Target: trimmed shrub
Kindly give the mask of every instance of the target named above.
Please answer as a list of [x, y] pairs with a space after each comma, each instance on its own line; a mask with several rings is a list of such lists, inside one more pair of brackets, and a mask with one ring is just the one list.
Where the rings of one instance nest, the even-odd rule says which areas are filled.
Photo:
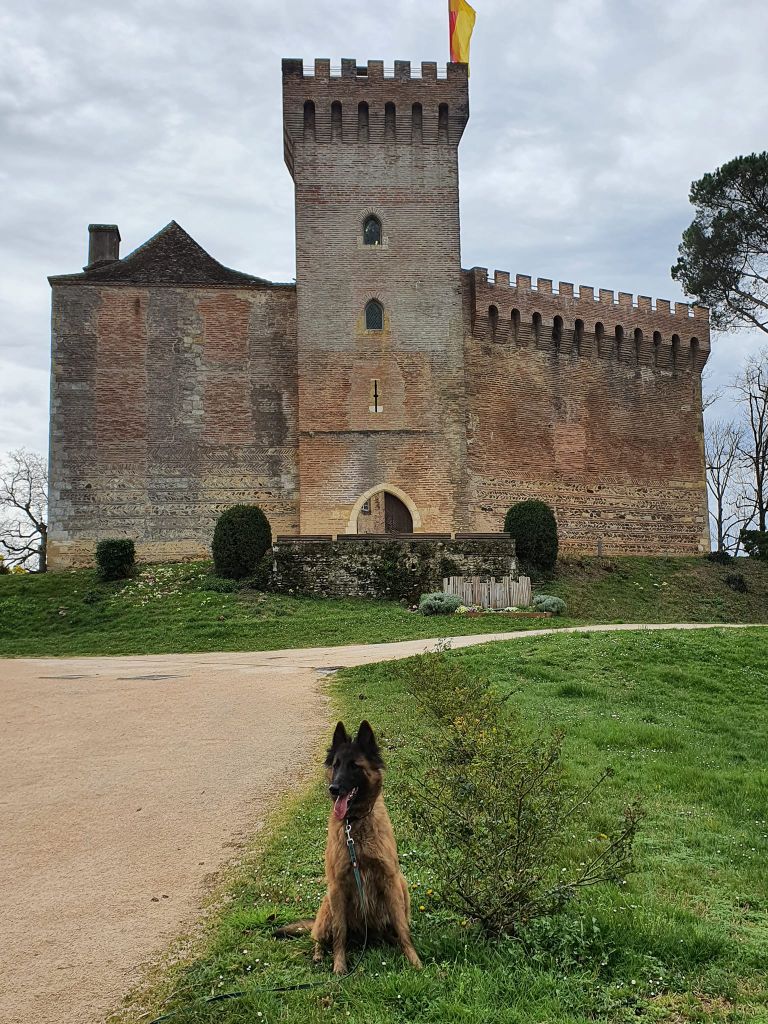
[[567, 607], [565, 602], [559, 597], [541, 594], [537, 595], [533, 598], [533, 606], [536, 611], [550, 613], [558, 616], [565, 613]]
[[728, 573], [725, 578], [725, 583], [729, 588], [738, 593], [748, 593], [748, 586], [744, 577], [741, 573]]
[[726, 551], [711, 551], [704, 557], [709, 561], [717, 564], [728, 565], [733, 561], [733, 556]]
[[236, 505], [226, 510], [219, 518], [215, 527], [212, 544], [212, 549], [215, 573], [222, 578], [239, 579], [252, 575], [272, 543], [271, 529], [268, 519], [258, 506]]
[[556, 520], [553, 510], [544, 502], [533, 499], [516, 504], [508, 510], [504, 523], [504, 531], [510, 534], [515, 541], [517, 555], [523, 561], [543, 570], [550, 570], [555, 567], [558, 551], [558, 536]]
[[764, 560], [768, 560], [768, 531], [742, 529], [740, 537], [745, 551], [749, 557]]
[[99, 576], [104, 581], [123, 579], [130, 577], [135, 561], [135, 546], [133, 541], [129, 539], [106, 539], [99, 542], [96, 549], [96, 562]]
[[454, 613], [461, 605], [461, 600], [458, 596], [439, 592], [433, 593], [423, 594], [419, 601], [418, 612], [426, 616], [431, 615], [450, 614]]

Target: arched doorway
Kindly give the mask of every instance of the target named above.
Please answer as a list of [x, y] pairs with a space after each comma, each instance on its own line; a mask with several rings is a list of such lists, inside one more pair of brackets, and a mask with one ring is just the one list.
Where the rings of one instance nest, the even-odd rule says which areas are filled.
[[351, 517], [348, 532], [361, 534], [414, 533], [414, 526], [420, 526], [418, 514], [407, 496], [403, 492], [395, 493], [396, 488], [389, 489], [382, 487], [362, 495], [356, 504]]

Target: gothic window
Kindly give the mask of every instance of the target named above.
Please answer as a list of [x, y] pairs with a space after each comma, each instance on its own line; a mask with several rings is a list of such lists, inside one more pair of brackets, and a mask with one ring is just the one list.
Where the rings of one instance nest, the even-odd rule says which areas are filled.
[[659, 355], [662, 342], [662, 337], [659, 331], [655, 331], [653, 334], [654, 358], [654, 365], [658, 366], [659, 360]]
[[677, 334], [673, 334], [671, 341], [672, 347], [672, 369], [677, 370], [679, 360], [680, 340], [679, 336]]
[[343, 137], [342, 118], [342, 104], [338, 101], [333, 101], [331, 108], [331, 137], [333, 141], [341, 141]]
[[303, 134], [304, 141], [315, 141], [316, 136], [315, 129], [315, 105], [313, 101], [307, 100], [304, 105]]
[[396, 109], [394, 103], [388, 102], [385, 106], [385, 122], [384, 135], [385, 141], [394, 141], [396, 138]]
[[635, 360], [637, 365], [640, 365], [641, 360], [643, 337], [643, 333], [640, 328], [636, 328], [634, 332], [635, 354]]
[[369, 105], [365, 102], [360, 102], [358, 108], [358, 141], [361, 143], [367, 143], [369, 140]]
[[488, 315], [489, 329], [491, 340], [495, 341], [497, 337], [499, 317], [499, 313], [498, 309], [494, 304], [489, 307]]
[[379, 331], [383, 330], [384, 313], [382, 304], [376, 300], [370, 300], [365, 307], [365, 314], [366, 330], [373, 331]]
[[370, 215], [365, 219], [363, 230], [363, 241], [365, 245], [372, 246], [378, 246], [382, 244], [382, 227], [380, 219], [374, 215]]
[[446, 144], [449, 140], [449, 109], [448, 104], [443, 103], [439, 106], [438, 129], [438, 141]]
[[622, 326], [617, 325], [615, 328], [615, 353], [618, 359], [621, 359], [622, 355], [622, 348], [624, 337], [624, 330]]
[[604, 325], [600, 322], [596, 322], [595, 327], [595, 337], [597, 344], [598, 354], [602, 354], [602, 348], [605, 336], [605, 330]]
[[423, 116], [422, 105], [419, 103], [414, 103], [412, 109], [412, 142], [421, 144], [423, 132]]

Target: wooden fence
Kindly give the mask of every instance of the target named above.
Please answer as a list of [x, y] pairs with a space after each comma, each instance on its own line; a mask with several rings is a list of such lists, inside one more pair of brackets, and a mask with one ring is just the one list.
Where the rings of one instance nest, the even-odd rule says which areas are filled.
[[458, 596], [466, 606], [478, 606], [495, 609], [529, 606], [532, 600], [531, 581], [529, 577], [523, 576], [516, 580], [509, 575], [499, 579], [474, 576], [452, 577], [443, 579], [443, 592]]

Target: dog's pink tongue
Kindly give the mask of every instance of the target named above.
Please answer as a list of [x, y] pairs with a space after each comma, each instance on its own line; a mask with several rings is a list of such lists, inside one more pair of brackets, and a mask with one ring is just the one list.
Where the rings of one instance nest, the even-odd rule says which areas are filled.
[[352, 795], [352, 792], [339, 796], [335, 799], [333, 811], [335, 817], [341, 821], [346, 817], [349, 803]]

